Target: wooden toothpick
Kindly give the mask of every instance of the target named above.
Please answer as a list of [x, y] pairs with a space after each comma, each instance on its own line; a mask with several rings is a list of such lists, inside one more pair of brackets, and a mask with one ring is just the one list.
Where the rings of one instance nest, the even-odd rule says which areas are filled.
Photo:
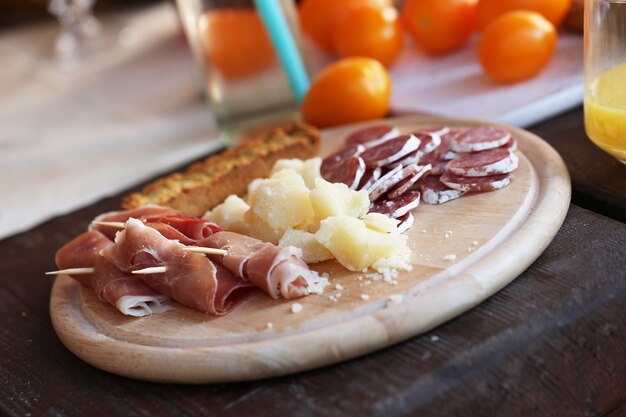
[[131, 271], [132, 274], [147, 274], [164, 273], [168, 270], [166, 266], [157, 266], [155, 267], [150, 267], [139, 270]]
[[45, 272], [46, 275], [61, 275], [65, 274], [70, 275], [79, 275], [90, 274], [94, 272], [94, 268], [84, 267], [86, 268], [71, 268], [60, 270]]
[[102, 226], [114, 227], [117, 228], [125, 228], [125, 223], [121, 222], [116, 222], [98, 221], [93, 221], [90, 223]]

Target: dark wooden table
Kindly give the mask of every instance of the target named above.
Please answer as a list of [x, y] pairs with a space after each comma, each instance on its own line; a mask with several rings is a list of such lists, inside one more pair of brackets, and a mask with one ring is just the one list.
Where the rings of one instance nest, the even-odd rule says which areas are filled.
[[571, 172], [574, 191], [572, 206], [560, 232], [540, 258], [509, 286], [471, 311], [431, 331], [383, 351], [331, 367], [273, 380], [231, 384], [194, 386], [154, 384], [126, 379], [97, 370], [73, 356], [59, 341], [50, 324], [48, 305], [51, 283], [42, 276], [44, 271], [54, 269], [53, 253], [64, 242], [81, 232], [96, 214], [119, 207], [118, 195], [0, 242], [0, 414], [10, 416], [240, 416], [485, 416], [626, 416], [626, 374], [626, 190], [626, 168], [591, 145], [585, 137], [580, 108], [529, 129], [551, 142], [564, 158]]

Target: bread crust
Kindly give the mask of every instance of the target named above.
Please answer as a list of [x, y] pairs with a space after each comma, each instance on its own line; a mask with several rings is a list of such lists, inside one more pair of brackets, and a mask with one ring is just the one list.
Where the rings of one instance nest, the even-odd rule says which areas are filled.
[[141, 192], [128, 195], [122, 200], [122, 208], [127, 210], [150, 204], [155, 204], [172, 207], [188, 215], [200, 216], [210, 209], [224, 201], [227, 196], [234, 194], [242, 196], [246, 193], [248, 184], [255, 179], [269, 176], [272, 167], [277, 160], [289, 158], [307, 159], [316, 155], [319, 151], [320, 141], [319, 131], [314, 127], [301, 123], [291, 123], [282, 125], [260, 133], [255, 137], [245, 140], [239, 145], [192, 165], [184, 172], [178, 172], [157, 180], [145, 187]]

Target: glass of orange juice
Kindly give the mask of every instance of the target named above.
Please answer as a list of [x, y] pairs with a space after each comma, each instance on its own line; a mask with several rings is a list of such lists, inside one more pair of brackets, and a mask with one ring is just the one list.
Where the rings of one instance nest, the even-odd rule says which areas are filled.
[[626, 0], [585, 0], [585, 95], [584, 100], [586, 132], [592, 141], [599, 147], [626, 164]]
[[[227, 143], [232, 144], [248, 129], [253, 129], [265, 124], [272, 124], [299, 118], [298, 108], [293, 92], [253, 0], [176, 0], [183, 27], [200, 71], [201, 84], [223, 138]], [[292, 35], [297, 43], [300, 37], [294, 0], [270, 0], [279, 2]]]

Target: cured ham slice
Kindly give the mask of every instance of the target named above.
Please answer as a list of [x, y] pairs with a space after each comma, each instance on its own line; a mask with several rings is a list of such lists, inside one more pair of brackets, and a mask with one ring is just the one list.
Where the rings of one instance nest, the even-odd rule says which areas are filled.
[[[99, 251], [113, 242], [98, 231], [93, 230], [81, 234], [60, 248], [55, 255], [55, 263], [60, 269], [81, 268], [86, 267], [93, 268], [99, 255]], [[69, 276], [87, 287], [93, 288], [92, 278], [92, 274], [85, 274], [83, 275], [71, 275]]]
[[[199, 241], [222, 229], [219, 225], [210, 221], [183, 215], [179, 212], [171, 208], [154, 205], [150, 205], [131, 210], [110, 212], [96, 217], [95, 221], [112, 222], [125, 222], [130, 218], [135, 218], [141, 220], [148, 226], [159, 231], [165, 237], [187, 245], [194, 245]], [[112, 240], [120, 229], [115, 227], [92, 224], [89, 228], [100, 231]]]
[[92, 281], [94, 290], [99, 299], [108, 303], [116, 307], [123, 314], [137, 317], [149, 315], [153, 313], [160, 313], [170, 309], [169, 302], [169, 297], [154, 290], [149, 287], [141, 281], [134, 275], [120, 271], [107, 260], [101, 256], [97, 256], [96, 260], [94, 273], [92, 275]]
[[293, 247], [280, 247], [243, 235], [231, 232], [223, 231], [216, 233], [199, 244], [203, 246], [227, 250], [227, 255], [211, 255], [212, 259], [221, 264], [239, 277], [256, 285], [276, 300], [281, 296], [287, 299], [302, 297], [308, 295], [316, 281], [317, 277], [301, 259], [301, 251]]
[[197, 242], [210, 236], [214, 233], [223, 229], [216, 223], [194, 217], [177, 214], [171, 215], [149, 217], [144, 220], [145, 225], [150, 227], [158, 231], [165, 237], [172, 240], [176, 240], [186, 245], [195, 245]]
[[125, 315], [140, 316], [163, 312], [168, 309], [168, 297], [153, 290], [134, 276], [118, 270], [99, 254], [101, 250], [112, 244], [111, 240], [98, 231], [92, 230], [80, 235], [59, 249], [56, 254], [55, 259], [57, 266], [62, 269], [85, 267], [92, 267], [95, 271], [91, 274], [69, 275], [74, 279], [86, 286], [92, 288], [100, 300], [107, 302], [115, 307]]
[[227, 313], [248, 295], [246, 288], [252, 285], [237, 278], [227, 269], [220, 265], [216, 265], [208, 258], [202, 254], [185, 251], [185, 246], [176, 241], [168, 239], [156, 230], [144, 224], [141, 220], [131, 218], [127, 220], [125, 229], [117, 234], [114, 245], [108, 246], [101, 251], [102, 256], [111, 262], [117, 269], [129, 273], [135, 270], [158, 266], [166, 266], [165, 273], [141, 274], [135, 275], [142, 281], [155, 290], [169, 296], [180, 303], [211, 314], [221, 315]]

